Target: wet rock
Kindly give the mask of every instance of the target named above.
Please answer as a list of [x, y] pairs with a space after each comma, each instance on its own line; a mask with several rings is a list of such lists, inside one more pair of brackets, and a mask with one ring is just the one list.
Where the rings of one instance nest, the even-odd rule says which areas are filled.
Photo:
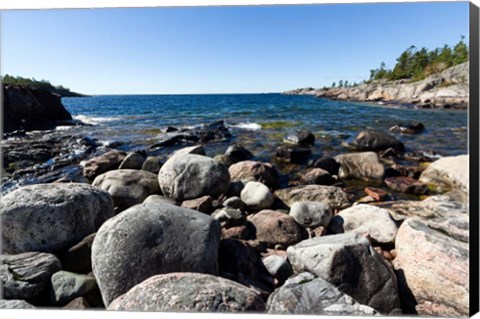
[[360, 153], [352, 153], [339, 155], [334, 158], [341, 166], [339, 170], [338, 176], [343, 179], [353, 177], [369, 181], [372, 180], [378, 180], [382, 178], [385, 172], [383, 164], [381, 163], [377, 154], [373, 152], [364, 152]]
[[284, 213], [270, 210], [263, 210], [248, 217], [248, 221], [252, 223], [256, 230], [256, 239], [266, 243], [268, 247], [275, 247], [275, 245], [281, 245], [285, 247], [295, 244], [306, 238], [306, 231], [290, 216]]
[[369, 205], [359, 204], [343, 210], [332, 218], [329, 227], [334, 233], [351, 232], [355, 232], [361, 235], [367, 234], [376, 242], [381, 244], [394, 243], [396, 234], [398, 230], [397, 225], [391, 217], [388, 210]]
[[61, 258], [62, 264], [62, 269], [72, 272], [77, 273], [84, 274], [89, 272], [92, 270], [91, 261], [91, 248], [95, 237], [95, 233], [94, 233], [87, 236], [78, 243], [70, 248], [68, 250]]
[[383, 314], [400, 314], [400, 305], [397, 287], [397, 281], [392, 269], [385, 263], [384, 259], [375, 252], [366, 238], [354, 233], [324, 236], [305, 240], [294, 246], [290, 246], [287, 250], [288, 259], [296, 272], [310, 272], [336, 286], [339, 290], [355, 299], [360, 303], [371, 307]]
[[146, 158], [142, 165], [141, 169], [145, 171], [152, 172], [150, 173], [158, 174], [159, 171], [162, 165], [162, 164], [158, 158], [154, 156], [150, 156]]
[[270, 276], [264, 267], [260, 257], [256, 250], [247, 243], [236, 239], [224, 239], [220, 241], [219, 258], [219, 269], [222, 277], [235, 281], [245, 286], [269, 293], [273, 290], [273, 286], [266, 285], [263, 281], [264, 281], [265, 276]]
[[83, 163], [83, 175], [87, 178], [92, 180], [99, 175], [111, 170], [117, 169], [122, 162], [126, 156], [126, 152], [116, 150], [112, 150], [102, 155], [93, 158]]
[[302, 130], [300, 131], [296, 131], [285, 136], [284, 140], [283, 141], [284, 143], [296, 145], [304, 147], [308, 147], [313, 146], [315, 141], [315, 137], [310, 131], [306, 130]]
[[298, 223], [304, 227], [309, 227], [314, 228], [320, 226], [327, 227], [333, 214], [333, 212], [329, 205], [321, 202], [304, 201], [294, 202], [291, 207], [289, 215]]
[[149, 195], [160, 193], [160, 189], [157, 178], [157, 175], [146, 171], [127, 169], [120, 169], [107, 172], [107, 173], [97, 176], [91, 185], [101, 188], [111, 194], [117, 212], [122, 211], [136, 204], [142, 203]]
[[376, 201], [383, 201], [387, 199], [389, 195], [388, 194], [387, 192], [381, 189], [377, 188], [369, 187], [367, 187], [363, 190]]
[[391, 177], [384, 180], [385, 184], [392, 190], [401, 192], [409, 194], [420, 195], [426, 195], [429, 191], [428, 186], [410, 177], [401, 176], [399, 177]]
[[410, 217], [403, 222], [398, 232], [395, 244], [396, 257], [393, 263], [402, 281], [399, 282], [400, 288], [404, 293], [405, 302], [412, 309], [421, 316], [456, 317], [468, 316], [469, 310], [469, 221], [467, 209], [454, 211], [449, 210], [434, 218]]
[[246, 206], [244, 202], [242, 201], [240, 197], [234, 196], [227, 199], [223, 202], [223, 206], [226, 207], [230, 207], [235, 208], [241, 210], [245, 210]]
[[246, 287], [227, 279], [206, 274], [192, 273], [171, 273], [151, 277], [134, 287], [129, 291], [114, 301], [108, 308], [108, 310], [146, 311], [195, 312], [228, 312], [263, 311], [265, 306], [263, 301], [255, 290]]
[[336, 180], [331, 176], [329, 172], [323, 169], [319, 168], [312, 168], [300, 175], [300, 182], [304, 185], [316, 184], [319, 185], [330, 185], [336, 182]]
[[222, 228], [228, 228], [245, 225], [246, 221], [246, 214], [239, 210], [234, 208], [229, 207], [225, 207], [216, 210], [212, 215], [214, 219], [218, 220]]
[[297, 201], [310, 201], [321, 202], [329, 205], [332, 209], [343, 208], [350, 206], [350, 202], [347, 195], [341, 188], [333, 186], [315, 185], [309, 185], [305, 186], [300, 186], [277, 190], [273, 194], [290, 207]]
[[83, 296], [94, 290], [97, 286], [96, 281], [94, 277], [65, 271], [58, 271], [52, 275], [51, 279], [52, 289], [52, 299], [55, 304], [65, 304], [74, 299], [78, 297]]
[[227, 156], [232, 162], [232, 164], [235, 163], [243, 161], [249, 160], [253, 158], [253, 154], [249, 151], [240, 145], [236, 144], [234, 144], [229, 146], [225, 152], [225, 156]]
[[392, 148], [400, 152], [404, 152], [405, 149], [403, 143], [394, 137], [389, 135], [382, 131], [369, 129], [361, 131], [350, 140], [341, 143], [343, 146], [351, 148], [357, 151], [373, 151], [375, 152], [385, 150], [389, 148]]
[[53, 274], [61, 269], [61, 262], [53, 255], [48, 253], [32, 252], [28, 252], [14, 255], [0, 255], [0, 274], [2, 282], [3, 292], [3, 298], [10, 299], [30, 299], [38, 296], [46, 292], [49, 287], [50, 278]]
[[316, 168], [320, 168], [325, 170], [329, 172], [332, 175], [338, 175], [338, 170], [339, 172], [340, 165], [334, 158], [328, 157], [322, 157], [322, 158], [315, 160], [312, 166], [312, 167]]
[[264, 184], [268, 187], [272, 189], [276, 189], [279, 184], [279, 177], [277, 172], [273, 166], [269, 163], [265, 163], [254, 161], [244, 161], [234, 164], [229, 167], [229, 171], [231, 178], [232, 182], [244, 181], [242, 182], [255, 181], [260, 182]]
[[275, 158], [280, 161], [290, 163], [297, 164], [301, 164], [307, 162], [309, 157], [312, 154], [311, 149], [307, 148], [286, 145], [282, 145], [276, 149]]
[[262, 261], [265, 267], [270, 274], [272, 276], [277, 279], [280, 285], [284, 283], [293, 273], [292, 267], [291, 266], [286, 259], [277, 255], [270, 255], [262, 259]]
[[208, 214], [212, 212], [213, 210], [213, 202], [212, 197], [207, 195], [199, 198], [185, 201], [183, 201], [181, 207], [195, 210]]
[[429, 165], [427, 169], [421, 174], [419, 181], [426, 184], [430, 184], [439, 190], [461, 189], [464, 192], [468, 192], [469, 186], [469, 155], [458, 155], [460, 156], [445, 157], [438, 160]]
[[195, 154], [189, 154], [185, 155], [174, 155], [163, 165], [159, 172], [158, 179], [162, 192], [167, 196], [179, 201], [187, 200], [209, 195], [214, 198], [228, 191], [230, 184], [230, 178], [228, 170], [225, 166], [208, 157]]
[[119, 169], [131, 169], [140, 170], [145, 160], [145, 159], [142, 155], [132, 152], [134, 153], [128, 153], [124, 160], [122, 162], [119, 166]]
[[255, 210], [258, 210], [270, 208], [272, 205], [274, 200], [273, 196], [268, 187], [261, 183], [257, 182], [249, 181], [245, 186], [241, 192], [241, 198], [244, 203], [249, 207]]
[[352, 298], [328, 282], [321, 278], [317, 278], [312, 274], [307, 272], [303, 272], [291, 278], [281, 287], [274, 291], [267, 301], [267, 312], [270, 314], [301, 314], [347, 316], [370, 316], [378, 314], [374, 309], [368, 306], [360, 304]]
[[23, 300], [19, 300], [15, 299], [16, 300], [10, 300], [0, 299], [0, 309], [35, 309], [36, 307], [27, 302]]
[[389, 131], [397, 133], [408, 134], [418, 134], [424, 131], [425, 130], [425, 126], [421, 122], [413, 121], [415, 122], [403, 123], [392, 126], [389, 130]]
[[218, 222], [209, 216], [195, 211], [167, 204], [155, 203], [148, 203], [134, 206], [107, 221], [98, 231], [92, 246], [92, 266], [105, 305], [149, 277], [159, 274], [173, 272], [187, 272], [192, 271], [216, 274], [218, 270], [217, 257], [220, 238], [220, 226]]
[[63, 249], [68, 249], [86, 236], [96, 231], [102, 224], [106, 220], [114, 215], [112, 198], [107, 192], [87, 184], [39, 184], [22, 187], [0, 198], [0, 216], [3, 224], [2, 231], [3, 252], [11, 254], [29, 251], [37, 251], [52, 252]]

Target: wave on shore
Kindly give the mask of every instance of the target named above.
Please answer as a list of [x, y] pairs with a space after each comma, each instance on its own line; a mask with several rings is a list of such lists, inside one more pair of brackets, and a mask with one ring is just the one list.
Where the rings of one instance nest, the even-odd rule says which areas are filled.
[[106, 122], [109, 122], [114, 121], [119, 119], [119, 117], [95, 117], [83, 115], [74, 115], [73, 118], [87, 124], [91, 124], [94, 125]]
[[261, 130], [262, 128], [262, 126], [260, 124], [252, 122], [247, 122], [245, 123], [241, 122], [243, 123], [233, 124], [228, 124], [228, 127], [238, 128], [248, 130], [254, 131]]

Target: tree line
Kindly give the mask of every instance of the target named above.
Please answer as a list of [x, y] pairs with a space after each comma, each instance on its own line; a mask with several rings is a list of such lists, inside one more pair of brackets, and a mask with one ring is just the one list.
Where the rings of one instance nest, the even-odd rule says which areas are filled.
[[32, 89], [44, 89], [53, 92], [62, 96], [82, 96], [80, 94], [70, 91], [70, 89], [60, 85], [55, 86], [51, 84], [48, 80], [36, 80], [35, 78], [29, 79], [31, 78], [24, 78], [20, 76], [12, 76], [8, 74], [4, 76], [0, 77], [1, 81], [5, 86], [5, 84], [16, 85], [26, 87]]
[[437, 48], [433, 50], [429, 50], [424, 47], [419, 49], [412, 45], [407, 49], [396, 59], [396, 63], [393, 69], [387, 69], [386, 65], [383, 61], [379, 68], [370, 70], [370, 81], [383, 79], [390, 80], [395, 80], [408, 79], [414, 81], [421, 80], [434, 73], [440, 72], [452, 66], [468, 61], [469, 50], [468, 46], [465, 42], [465, 37], [463, 35], [459, 42], [452, 47], [445, 45], [441, 48]]

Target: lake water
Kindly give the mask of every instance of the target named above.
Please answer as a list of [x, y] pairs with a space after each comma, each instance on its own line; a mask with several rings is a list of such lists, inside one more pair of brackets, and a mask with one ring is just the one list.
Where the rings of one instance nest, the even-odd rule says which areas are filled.
[[223, 151], [232, 142], [239, 142], [250, 150], [260, 159], [268, 160], [287, 132], [299, 129], [308, 129], [317, 137], [313, 155], [333, 155], [347, 151], [339, 144], [360, 130], [368, 128], [373, 128], [387, 131], [392, 126], [401, 122], [420, 121], [425, 125], [426, 129], [422, 134], [414, 135], [391, 134], [403, 141], [408, 151], [421, 150], [433, 150], [443, 156], [467, 153], [467, 137], [468, 113], [464, 111], [397, 108], [372, 104], [330, 100], [311, 96], [298, 96], [275, 94], [233, 94], [229, 95], [133, 95], [99, 96], [79, 98], [63, 98], [62, 102], [74, 117], [94, 125], [87, 127], [76, 127], [71, 129], [85, 131], [85, 134], [103, 141], [124, 141], [124, 149], [139, 149], [153, 144], [165, 138], [163, 131], [167, 126], [189, 127], [224, 119], [234, 136], [227, 142], [208, 143], [207, 154], [212, 156]]

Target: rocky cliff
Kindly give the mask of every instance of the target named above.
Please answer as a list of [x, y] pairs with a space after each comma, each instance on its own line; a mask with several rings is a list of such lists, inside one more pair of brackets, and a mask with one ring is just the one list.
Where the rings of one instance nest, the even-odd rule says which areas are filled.
[[25, 87], [13, 85], [3, 85], [3, 125], [4, 133], [20, 130], [26, 130], [24, 131], [53, 129], [60, 124], [71, 124], [73, 120], [70, 114], [62, 104], [60, 95], [55, 94], [47, 90], [39, 89], [30, 89]]
[[378, 80], [352, 87], [337, 87], [321, 89], [307, 88], [298, 89], [284, 92], [283, 94], [298, 95], [311, 95], [339, 100], [379, 102], [397, 104], [412, 104], [421, 108], [451, 108], [466, 109], [469, 101], [469, 62], [450, 67], [442, 72], [434, 74], [420, 81], [412, 82], [405, 80], [394, 81]]

